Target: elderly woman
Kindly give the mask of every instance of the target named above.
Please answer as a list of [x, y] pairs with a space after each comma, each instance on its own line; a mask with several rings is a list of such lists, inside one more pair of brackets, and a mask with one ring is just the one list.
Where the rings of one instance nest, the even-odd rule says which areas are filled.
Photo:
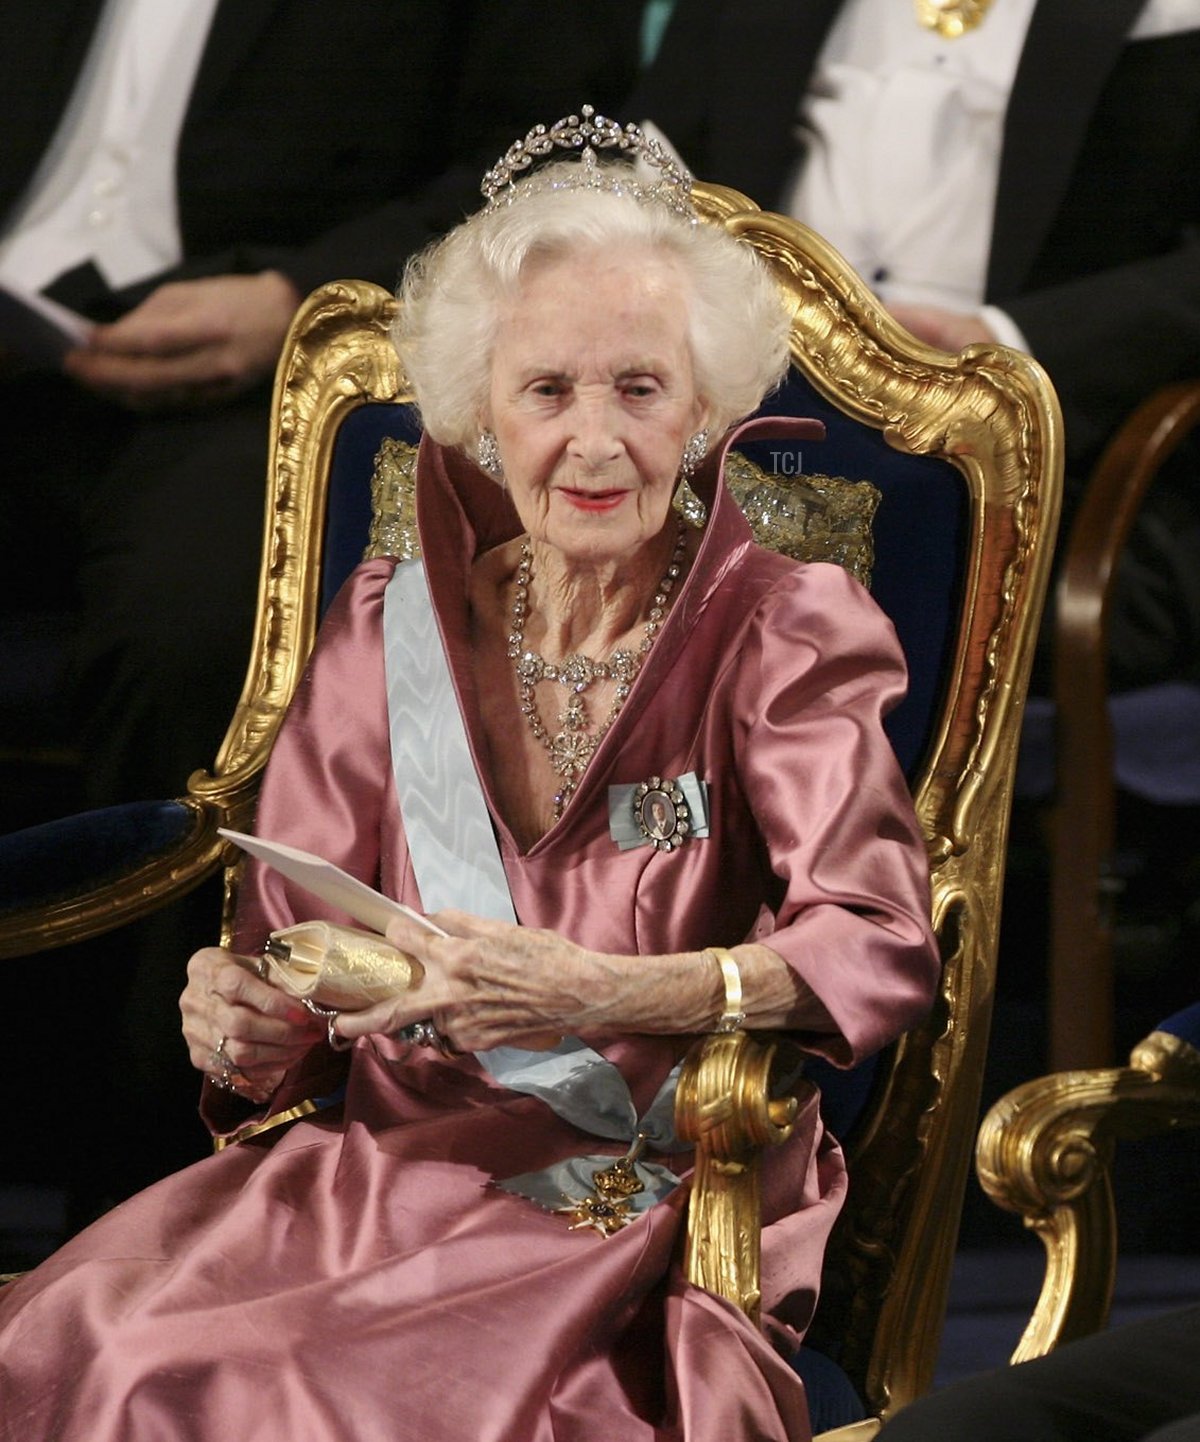
[[[788, 1031], [805, 1050], [846, 1067], [883, 1045], [928, 1008], [936, 974], [921, 837], [880, 720], [904, 689], [903, 660], [888, 621], [839, 567], [796, 564], [756, 547], [719, 474], [729, 426], [756, 406], [786, 365], [787, 324], [773, 283], [750, 252], [691, 213], [685, 179], [631, 127], [615, 143], [660, 167], [651, 180], [594, 156], [615, 134], [585, 113], [552, 133], [583, 153], [526, 175], [519, 146], [487, 178], [488, 205], [409, 269], [396, 338], [424, 418], [416, 500], [425, 565], [376, 560], [359, 567], [334, 605], [274, 750], [256, 819], [259, 835], [315, 852], [432, 918], [444, 935], [400, 918], [387, 935], [421, 965], [420, 985], [365, 1008], [317, 1020], [255, 967], [271, 931], [332, 912], [271, 868], [249, 867], [233, 954], [210, 948], [193, 957], [181, 1006], [192, 1059], [208, 1073], [204, 1112], [216, 1132], [321, 1097], [318, 1109], [157, 1184], [77, 1238], [0, 1300], [6, 1436], [35, 1439], [399, 1439], [798, 1439], [808, 1434], [802, 1387], [786, 1360], [812, 1315], [824, 1243], [846, 1185], [841, 1154], [810, 1096], [791, 1140], [769, 1157], [764, 1188], [764, 1335], [731, 1306], [686, 1284], [677, 1266], [689, 1157], [672, 1132], [675, 1067], [695, 1036], [719, 1023]], [[681, 478], [692, 474], [708, 520], [696, 530], [671, 505]]]

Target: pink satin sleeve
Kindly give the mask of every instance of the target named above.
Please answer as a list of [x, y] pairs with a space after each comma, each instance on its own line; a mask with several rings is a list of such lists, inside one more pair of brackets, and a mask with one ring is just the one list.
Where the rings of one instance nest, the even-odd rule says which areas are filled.
[[[377, 887], [384, 859], [397, 840], [381, 630], [382, 598], [395, 564], [381, 559], [358, 567], [339, 594], [323, 622], [318, 642], [282, 724], [262, 784], [254, 826], [255, 834], [317, 853], [354, 876]], [[357, 924], [264, 865], [249, 859], [241, 883], [234, 941], [237, 949], [257, 954], [269, 932], [290, 923], [320, 917]]]
[[[388, 559], [360, 565], [340, 592], [324, 619], [314, 651], [282, 724], [263, 779], [253, 830], [257, 835], [319, 854], [358, 878], [377, 887], [382, 867], [394, 875], [397, 849], [404, 851], [398, 869], [409, 876], [389, 765], [390, 749], [381, 633], [382, 597], [395, 565]], [[247, 858], [242, 876], [234, 932], [234, 950], [246, 955], [259, 955], [270, 932], [295, 922], [323, 918], [351, 925], [358, 924], [260, 862]], [[272, 1113], [339, 1086], [346, 1068], [346, 1058], [321, 1043], [287, 1077], [270, 1104]], [[214, 1133], [228, 1132], [248, 1118], [247, 1106], [205, 1085], [201, 1113]]]
[[907, 668], [890, 622], [860, 586], [837, 565], [812, 564], [791, 573], [763, 599], [761, 624], [749, 626], [737, 662], [735, 741], [739, 775], [784, 894], [772, 917], [764, 912], [754, 938], [783, 956], [824, 1005], [841, 1034], [804, 1033], [805, 1046], [847, 1066], [877, 1050], [928, 1011], [940, 969], [931, 931], [927, 858], [908, 790], [882, 726], [883, 715], [904, 695]]

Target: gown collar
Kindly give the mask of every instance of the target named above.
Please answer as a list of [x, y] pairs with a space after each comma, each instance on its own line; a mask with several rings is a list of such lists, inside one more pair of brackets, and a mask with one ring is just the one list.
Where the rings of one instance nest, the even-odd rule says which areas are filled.
[[[470, 658], [468, 602], [469, 572], [477, 556], [522, 534], [521, 524], [508, 493], [461, 451], [425, 438], [421, 440], [417, 466], [416, 506], [419, 536], [436, 617], [473, 756], [494, 818], [507, 830], [494, 802], [479, 752], [480, 720]], [[529, 849], [531, 854], [569, 829], [574, 818], [591, 810], [587, 797], [607, 781], [608, 764], [674, 664], [705, 607], [754, 542], [749, 526], [723, 479], [728, 450], [745, 440], [766, 438], [823, 439], [825, 431], [820, 420], [772, 416], [752, 419], [731, 430], [698, 469], [690, 484], [706, 508], [707, 518], [698, 551], [625, 703], [588, 765], [562, 818]]]

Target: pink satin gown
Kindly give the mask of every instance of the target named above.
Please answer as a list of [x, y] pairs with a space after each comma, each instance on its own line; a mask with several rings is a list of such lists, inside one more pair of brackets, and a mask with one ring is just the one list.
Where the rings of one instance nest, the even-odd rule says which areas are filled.
[[[343, 1101], [313, 1117], [228, 1149], [132, 1198], [0, 1295], [0, 1436], [11, 1442], [400, 1442], [629, 1442], [807, 1438], [804, 1389], [785, 1359], [812, 1315], [826, 1238], [845, 1191], [844, 1161], [810, 1097], [790, 1141], [765, 1159], [763, 1267], [765, 1336], [731, 1306], [686, 1284], [678, 1267], [686, 1187], [607, 1240], [490, 1183], [580, 1154], [623, 1150], [569, 1126], [540, 1101], [499, 1087], [471, 1056], [451, 1059], [372, 1037], [341, 1056], [319, 1046], [284, 1084], [273, 1108], [347, 1084]], [[604, 951], [649, 954], [757, 939], [773, 947], [821, 997], [839, 1031], [797, 1039], [843, 1066], [887, 1043], [928, 1008], [938, 969], [929, 929], [927, 865], [908, 794], [879, 721], [904, 690], [904, 665], [889, 622], [839, 567], [790, 563], [753, 546], [739, 512], [710, 471], [708, 524], [699, 554], [631, 694], [560, 821], [525, 852], [490, 806], [518, 917]], [[257, 812], [258, 833], [317, 852], [403, 901], [420, 907], [392, 776], [380, 630], [382, 597], [393, 562], [362, 565], [336, 602], [277, 744]], [[471, 745], [481, 734], [468, 659], [465, 571], [473, 555], [514, 535], [518, 524], [495, 485], [461, 459], [428, 446], [421, 459], [419, 517], [436, 610]], [[711, 833], [672, 850], [618, 849], [610, 835], [607, 787], [692, 772], [709, 786]], [[238, 949], [256, 953], [270, 929], [326, 912], [275, 873], [250, 865], [239, 912]], [[691, 1038], [588, 1037], [621, 1070], [641, 1111]], [[220, 1131], [246, 1115], [228, 1096], [206, 1087], [205, 1116]], [[686, 1178], [687, 1155], [662, 1158]]]

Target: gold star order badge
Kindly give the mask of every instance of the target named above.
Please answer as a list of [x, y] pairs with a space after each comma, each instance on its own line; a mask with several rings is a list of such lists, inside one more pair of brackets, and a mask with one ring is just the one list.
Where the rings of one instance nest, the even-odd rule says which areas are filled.
[[566, 1205], [554, 1209], [556, 1214], [570, 1216], [569, 1230], [590, 1228], [606, 1239], [634, 1219], [630, 1198], [643, 1191], [644, 1186], [636, 1171], [636, 1161], [645, 1146], [645, 1137], [639, 1134], [629, 1152], [598, 1172], [592, 1177], [592, 1195], [581, 1198], [566, 1197]]
[[568, 1204], [554, 1209], [556, 1214], [563, 1214], [570, 1218], [568, 1230], [592, 1229], [605, 1239], [626, 1226], [632, 1218], [628, 1201], [620, 1200], [611, 1202], [599, 1197], [586, 1197], [576, 1200], [568, 1199]]

